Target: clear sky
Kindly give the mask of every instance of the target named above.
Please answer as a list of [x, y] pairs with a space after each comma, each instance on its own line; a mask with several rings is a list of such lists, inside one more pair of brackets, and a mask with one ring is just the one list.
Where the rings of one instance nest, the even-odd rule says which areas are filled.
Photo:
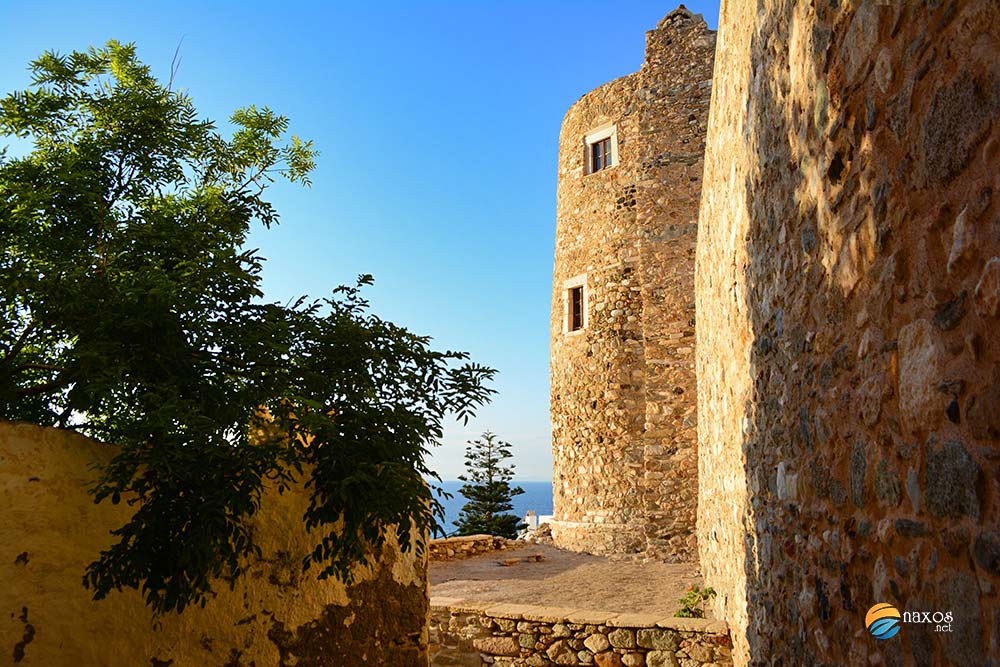
[[[46, 50], [66, 52], [114, 40], [137, 43], [139, 56], [165, 81], [178, 43], [182, 60], [175, 84], [189, 92], [202, 115], [223, 122], [237, 106], [266, 105], [291, 118], [292, 130], [321, 150], [311, 190], [282, 184], [271, 191], [283, 223], [270, 231], [254, 233], [250, 241], [267, 259], [263, 286], [269, 299], [282, 301], [304, 294], [320, 296], [363, 273], [372, 273], [377, 283], [367, 292], [378, 315], [434, 338], [436, 347], [470, 351], [474, 360], [499, 369], [496, 400], [466, 427], [452, 426], [431, 464], [447, 480], [463, 472], [464, 442], [488, 428], [512, 443], [520, 480], [551, 479], [548, 355], [558, 136], [563, 113], [585, 92], [641, 67], [645, 34], [677, 3], [624, 0], [357, 2], [157, 2], [0, 0], [0, 95], [28, 85], [27, 63]], [[718, 2], [687, 2], [687, 6], [717, 28]]]

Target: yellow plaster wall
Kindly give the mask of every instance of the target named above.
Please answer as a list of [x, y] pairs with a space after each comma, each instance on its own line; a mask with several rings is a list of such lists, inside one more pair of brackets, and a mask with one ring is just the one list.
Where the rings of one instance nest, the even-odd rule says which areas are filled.
[[267, 493], [254, 527], [264, 553], [232, 590], [222, 581], [215, 586], [217, 595], [205, 606], [160, 618], [157, 629], [138, 592], [129, 590], [96, 602], [82, 585], [83, 569], [112, 541], [109, 531], [127, 521], [128, 505], [95, 504], [87, 491], [96, 475], [91, 464], [107, 462], [114, 453], [114, 448], [65, 431], [0, 420], [0, 664], [54, 667], [61, 665], [96, 666], [153, 665], [157, 667], [311, 665], [426, 665], [427, 624], [426, 561], [390, 543], [378, 568], [360, 572], [357, 583], [349, 588], [332, 579], [321, 581], [301, 572], [302, 557], [314, 546], [300, 520], [308, 498], [302, 493]]

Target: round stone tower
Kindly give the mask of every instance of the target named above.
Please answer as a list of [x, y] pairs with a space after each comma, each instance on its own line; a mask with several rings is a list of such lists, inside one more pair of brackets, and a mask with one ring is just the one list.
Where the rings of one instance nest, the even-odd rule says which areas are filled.
[[645, 61], [640, 71], [611, 82], [585, 95], [567, 112], [561, 129], [557, 199], [557, 223], [551, 327], [551, 406], [554, 464], [554, 541], [561, 547], [595, 553], [645, 552], [673, 560], [694, 560], [697, 475], [694, 355], [694, 258], [706, 123], [710, 98], [715, 36], [702, 19], [682, 7], [668, 14], [647, 36]]

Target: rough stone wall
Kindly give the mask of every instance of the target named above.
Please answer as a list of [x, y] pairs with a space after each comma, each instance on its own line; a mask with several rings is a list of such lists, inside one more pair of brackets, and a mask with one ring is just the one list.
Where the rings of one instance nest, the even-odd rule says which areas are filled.
[[301, 560], [313, 544], [300, 523], [307, 498], [298, 492], [268, 493], [254, 526], [264, 554], [233, 587], [218, 581], [215, 595], [203, 609], [195, 607], [153, 621], [138, 592], [127, 590], [95, 602], [81, 584], [84, 569], [111, 541], [109, 531], [127, 521], [128, 505], [94, 504], [87, 491], [94, 474], [88, 464], [108, 461], [114, 449], [68, 432], [0, 421], [0, 580], [0, 663], [52, 667], [67, 665], [206, 667], [244, 667], [259, 666], [346, 667], [357, 665], [427, 666], [426, 561], [391, 544], [384, 550], [377, 569], [358, 571], [357, 584], [347, 587], [332, 579], [321, 581], [301, 572]]
[[[642, 552], [679, 560], [694, 558], [696, 493], [693, 256], [714, 40], [703, 20], [682, 9], [671, 13], [647, 36], [646, 60], [641, 71], [609, 83], [583, 96], [565, 115], [560, 140], [557, 223], [551, 328], [551, 364], [554, 479], [553, 538], [558, 546], [595, 553]], [[608, 123], [616, 124], [619, 162], [613, 167], [586, 175], [585, 135]], [[565, 281], [586, 273], [588, 324], [582, 332], [564, 333]]]
[[431, 608], [430, 650], [432, 667], [480, 667], [487, 664], [502, 667], [545, 667], [549, 665], [595, 665], [599, 667], [726, 667], [733, 665], [727, 624], [715, 620], [662, 617], [640, 614], [618, 614], [593, 611], [506, 604], [479, 605], [461, 601], [434, 598]]
[[645, 61], [641, 74], [643, 82], [640, 131], [644, 152], [637, 174], [637, 225], [639, 234], [644, 364], [643, 507], [647, 552], [680, 560], [693, 560], [697, 557], [695, 535], [697, 495], [697, 437], [695, 355], [694, 257], [715, 44], [715, 37], [703, 21], [679, 10], [668, 15], [647, 37]]
[[443, 561], [467, 558], [523, 546], [524, 542], [488, 535], [483, 534], [448, 538], [435, 539], [428, 542], [429, 561]]
[[[1000, 160], [1000, 8], [994, 0], [906, 2], [728, 0], [722, 7], [699, 230], [696, 279], [699, 398], [699, 545], [704, 579], [719, 592], [717, 614], [731, 624], [737, 665], [997, 665], [1000, 654], [1000, 318]], [[931, 624], [904, 622], [897, 637], [878, 642], [865, 631], [865, 611], [882, 601], [906, 611], [953, 612], [950, 632]]]

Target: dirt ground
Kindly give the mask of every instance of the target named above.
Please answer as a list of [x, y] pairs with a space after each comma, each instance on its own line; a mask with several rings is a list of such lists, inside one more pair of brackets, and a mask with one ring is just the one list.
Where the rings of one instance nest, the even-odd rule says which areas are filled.
[[[468, 559], [429, 563], [430, 597], [449, 597], [476, 601], [503, 602], [627, 613], [646, 613], [672, 616], [679, 606], [678, 601], [691, 583], [703, 583], [696, 563], [670, 564], [633, 558], [609, 558], [571, 552], [544, 545], [529, 544], [520, 548], [501, 551]], [[534, 561], [538, 554], [543, 559]]]

